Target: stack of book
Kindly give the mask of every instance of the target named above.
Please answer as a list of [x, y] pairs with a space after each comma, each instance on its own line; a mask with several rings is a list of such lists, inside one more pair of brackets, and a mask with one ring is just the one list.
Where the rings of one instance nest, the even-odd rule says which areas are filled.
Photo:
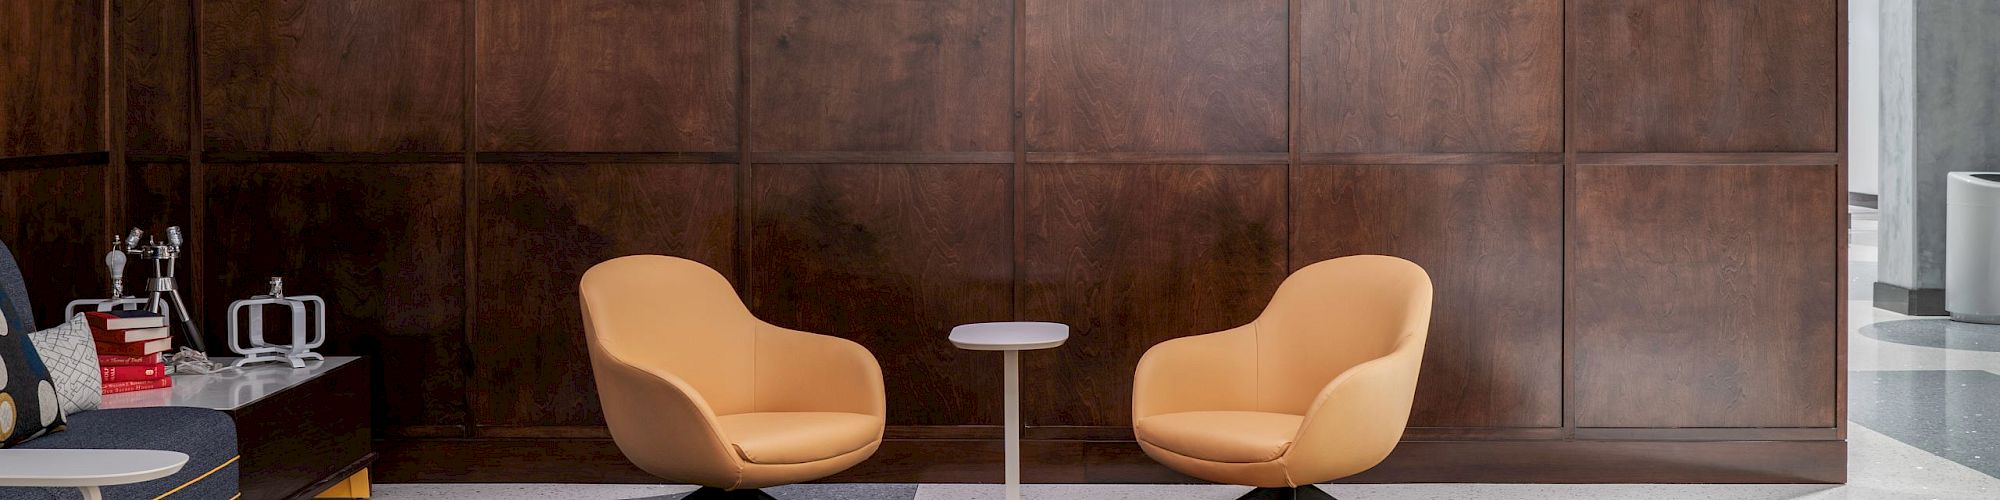
[[162, 353], [171, 350], [171, 332], [165, 317], [157, 313], [125, 310], [84, 313], [94, 336], [102, 380], [102, 393], [109, 394], [172, 387], [172, 382], [162, 361]]

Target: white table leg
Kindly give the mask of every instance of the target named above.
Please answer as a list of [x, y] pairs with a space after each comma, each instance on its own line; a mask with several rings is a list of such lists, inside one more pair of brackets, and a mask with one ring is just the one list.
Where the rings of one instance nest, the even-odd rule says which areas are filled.
[[102, 500], [102, 496], [99, 487], [95, 486], [84, 486], [79, 488], [82, 494], [83, 500]]
[[1020, 439], [1018, 369], [1018, 351], [1008, 350], [1004, 352], [1004, 422], [1006, 499], [1011, 500], [1020, 500]]

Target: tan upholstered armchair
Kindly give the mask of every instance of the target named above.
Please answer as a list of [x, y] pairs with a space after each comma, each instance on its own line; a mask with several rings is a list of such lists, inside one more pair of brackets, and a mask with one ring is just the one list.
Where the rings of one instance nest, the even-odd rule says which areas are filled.
[[1217, 333], [1179, 338], [1155, 345], [1139, 361], [1134, 385], [1133, 418], [1139, 444], [1150, 457], [1175, 470], [1208, 481], [1258, 487], [1243, 498], [1332, 498], [1311, 485], [1363, 472], [1384, 460], [1398, 443], [1409, 417], [1431, 311], [1432, 285], [1425, 271], [1409, 261], [1385, 256], [1353, 256], [1312, 264], [1287, 277], [1263, 313], [1250, 324]]
[[596, 265], [582, 276], [580, 290], [585, 330], [599, 397], [611, 433], [622, 453], [641, 469], [668, 480], [704, 486], [688, 498], [770, 498], [754, 489], [818, 479], [841, 471], [871, 456], [881, 443], [885, 414], [883, 379], [877, 360], [862, 346], [844, 339], [779, 328], [754, 318], [723, 276], [700, 263], [673, 257], [645, 255], [618, 258]]

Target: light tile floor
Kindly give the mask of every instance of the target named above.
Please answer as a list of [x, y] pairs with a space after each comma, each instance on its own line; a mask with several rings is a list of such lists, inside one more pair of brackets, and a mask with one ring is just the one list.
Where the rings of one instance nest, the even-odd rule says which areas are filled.
[[[1850, 251], [1849, 333], [1850, 403], [1849, 483], [1845, 485], [1645, 485], [1448, 484], [1328, 485], [1323, 488], [1341, 499], [1663, 499], [1711, 500], [1844, 499], [2000, 499], [2000, 464], [2000, 420], [2000, 398], [2000, 352], [1982, 347], [2000, 345], [2000, 329], [1963, 328], [1940, 322], [1899, 323], [1869, 330], [1874, 324], [1916, 319], [1871, 307], [1870, 296], [1876, 275], [1877, 223], [1873, 210], [1855, 209]], [[662, 485], [442, 484], [382, 484], [375, 487], [375, 498], [386, 500], [462, 498], [505, 500], [594, 499], [663, 499], [685, 494], [691, 487]], [[1158, 499], [1229, 500], [1245, 492], [1246, 488], [1208, 485], [1029, 485], [1024, 496], [1035, 499], [1151, 500]], [[931, 500], [997, 500], [1002, 494], [997, 485], [923, 484], [912, 489], [910, 485], [804, 485], [799, 489], [775, 492], [781, 498], [889, 498]], [[1862, 422], [1883, 427], [1880, 433]]]

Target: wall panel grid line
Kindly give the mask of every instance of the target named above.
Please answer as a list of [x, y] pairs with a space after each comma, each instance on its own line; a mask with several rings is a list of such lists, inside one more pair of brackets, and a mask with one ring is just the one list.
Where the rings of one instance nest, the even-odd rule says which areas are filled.
[[[463, 241], [463, 264], [467, 276], [477, 276], [480, 270], [477, 255], [479, 242], [480, 200], [478, 196], [481, 168], [477, 153], [479, 116], [477, 79], [479, 26], [478, 22], [467, 22], [463, 39], [462, 98], [461, 110], [466, 118], [462, 124], [461, 132], [463, 172], [460, 194], [464, 208], [465, 237]], [[460, 337], [468, 346], [480, 340], [476, 314], [463, 314]], [[469, 390], [464, 393], [463, 403], [466, 410], [465, 423], [474, 424], [480, 421], [479, 399], [476, 391]], [[463, 292], [467, 311], [479, 311], [481, 287], [467, 286]], [[473, 380], [478, 374], [477, 358], [466, 356], [460, 368], [465, 380]], [[477, 18], [479, 0], [465, 0], [462, 13], [468, 20]], [[461, 430], [463, 436], [475, 436], [477, 427], [473, 425], [464, 425]]]
[[1009, 25], [1012, 36], [1009, 58], [1010, 110], [1010, 145], [1013, 156], [1008, 178], [1008, 212], [1012, 222], [1010, 229], [1010, 252], [1009, 317], [1014, 321], [1026, 320], [1024, 305], [1025, 298], [1026, 250], [1023, 179], [1027, 166], [1026, 98], [1025, 69], [1027, 29], [1025, 0], [1012, 0]]

